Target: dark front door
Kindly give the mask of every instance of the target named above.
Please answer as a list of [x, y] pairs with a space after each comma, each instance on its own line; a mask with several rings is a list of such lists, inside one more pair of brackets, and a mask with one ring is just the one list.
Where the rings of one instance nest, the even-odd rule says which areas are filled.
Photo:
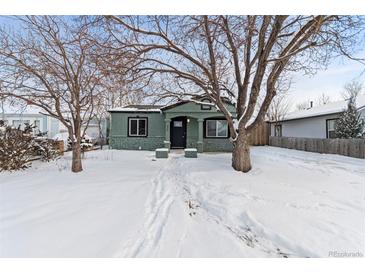
[[186, 117], [180, 117], [172, 119], [170, 126], [170, 130], [171, 134], [170, 138], [171, 142], [171, 148], [186, 148]]

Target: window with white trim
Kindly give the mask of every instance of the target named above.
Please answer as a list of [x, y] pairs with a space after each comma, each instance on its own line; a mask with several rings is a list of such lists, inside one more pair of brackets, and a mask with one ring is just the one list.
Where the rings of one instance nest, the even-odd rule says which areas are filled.
[[134, 137], [146, 137], [147, 135], [147, 118], [129, 118], [128, 121], [129, 124], [128, 129], [129, 136]]
[[326, 137], [329, 138], [336, 138], [335, 127], [335, 126], [337, 119], [327, 119], [326, 122]]
[[26, 126], [30, 125], [30, 120], [14, 120], [13, 119], [12, 124], [14, 128], [19, 128], [19, 126], [21, 130], [24, 130]]
[[227, 121], [225, 120], [206, 120], [206, 137], [211, 138], [227, 138], [228, 136], [228, 128]]
[[274, 136], [278, 137], [282, 137], [282, 126], [280, 123], [279, 125], [275, 125], [274, 128]]
[[36, 134], [40, 133], [40, 120], [34, 120], [34, 127], [35, 125], [34, 131]]

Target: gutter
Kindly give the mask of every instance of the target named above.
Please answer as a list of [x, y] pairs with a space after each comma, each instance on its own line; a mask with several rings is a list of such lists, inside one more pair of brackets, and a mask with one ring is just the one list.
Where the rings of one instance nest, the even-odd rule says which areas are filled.
[[127, 110], [129, 111], [117, 110], [108, 110], [109, 113], [162, 113], [162, 111], [161, 110], [157, 111], [135, 111]]
[[269, 123], [274, 123], [290, 121], [296, 120], [300, 120], [305, 119], [318, 117], [330, 115], [339, 114], [343, 112], [341, 111], [337, 112], [334, 112], [323, 114], [316, 115], [303, 117], [293, 118], [289, 119], [285, 119], [277, 121], [269, 121]]

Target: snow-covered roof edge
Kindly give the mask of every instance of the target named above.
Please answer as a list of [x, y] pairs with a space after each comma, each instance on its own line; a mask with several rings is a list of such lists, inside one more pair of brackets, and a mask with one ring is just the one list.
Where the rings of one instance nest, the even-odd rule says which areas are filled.
[[[162, 105], [158, 106], [154, 105], [130, 105], [123, 107], [119, 107], [113, 108], [108, 110], [108, 112], [161, 112], [178, 106], [183, 104], [190, 103], [194, 103], [202, 105], [206, 105], [215, 106], [215, 104], [210, 102], [199, 101], [198, 99], [206, 99], [206, 97], [199, 97], [194, 98], [182, 100], [177, 101], [177, 102], [166, 105]], [[227, 103], [233, 105], [233, 103], [223, 98], [225, 103]]]
[[[326, 104], [321, 106], [313, 107], [308, 109], [296, 111], [289, 113], [282, 119], [279, 121], [284, 121], [300, 119], [308, 118], [327, 115], [340, 113], [342, 112], [347, 108], [348, 100], [341, 100], [343, 101], [338, 101]], [[359, 95], [356, 100], [356, 105], [358, 109], [359, 110], [364, 108], [365, 106], [365, 95]]]
[[[25, 105], [15, 105], [17, 106], [7, 104], [5, 105], [4, 106], [4, 114], [7, 115], [40, 115], [41, 110], [42, 109], [35, 106]], [[0, 105], [0, 115], [3, 111]]]
[[117, 108], [109, 109], [108, 112], [155, 112], [159, 113], [162, 111], [159, 109], [154, 108], [148, 109], [149, 108], [143, 109], [142, 109], [130, 107], [126, 108], [121, 107]]

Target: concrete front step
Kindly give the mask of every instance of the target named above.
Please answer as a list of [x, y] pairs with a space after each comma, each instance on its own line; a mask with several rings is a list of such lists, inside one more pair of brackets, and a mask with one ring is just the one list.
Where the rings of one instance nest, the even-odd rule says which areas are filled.
[[197, 158], [197, 149], [195, 148], [186, 148], [188, 149], [184, 149], [185, 157], [188, 158]]

